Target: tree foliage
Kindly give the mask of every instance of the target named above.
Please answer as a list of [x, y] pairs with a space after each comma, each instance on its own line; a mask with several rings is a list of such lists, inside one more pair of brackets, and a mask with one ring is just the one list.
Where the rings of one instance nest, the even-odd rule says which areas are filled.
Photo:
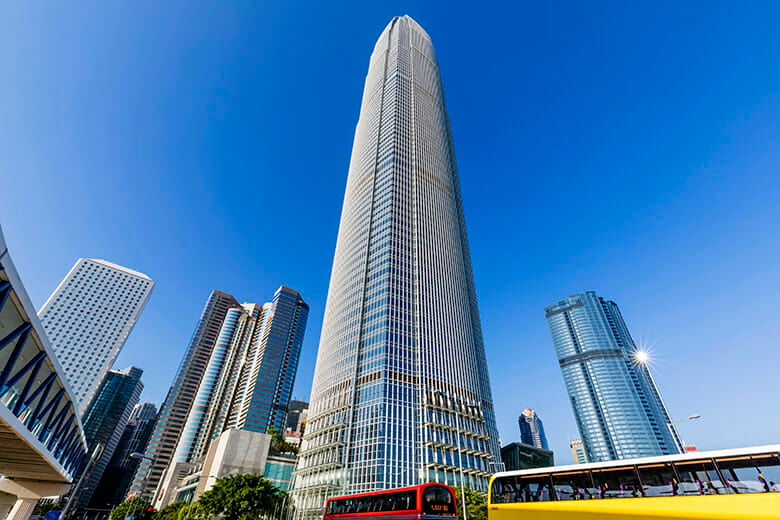
[[162, 509], [154, 512], [153, 516], [153, 520], [178, 520], [180, 511], [187, 508], [190, 504], [183, 502], [175, 502], [168, 505]]
[[[487, 520], [487, 505], [485, 497], [483, 494], [465, 487], [467, 520]], [[454, 489], [455, 490], [459, 513], [459, 518], [463, 517], [461, 509], [463, 506], [460, 487]]]
[[110, 515], [110, 520], [122, 520], [126, 517], [133, 517], [137, 520], [152, 520], [153, 517], [152, 512], [148, 511], [149, 503], [147, 499], [141, 496], [135, 496], [126, 500], [114, 508]]
[[283, 506], [287, 498], [285, 493], [258, 474], [243, 474], [241, 475], [231, 475], [218, 479], [213, 487], [202, 495], [198, 501], [199, 508], [210, 517], [220, 516], [225, 520], [253, 520], [264, 515], [273, 514], [278, 508]]
[[178, 520], [209, 520], [212, 518], [206, 513], [205, 513], [198, 501], [188, 504], [184, 504], [187, 506], [181, 508], [178, 513]]
[[268, 435], [272, 435], [271, 450], [277, 453], [286, 453], [297, 454], [299, 450], [297, 446], [291, 443], [286, 442], [283, 436], [279, 431], [272, 427], [267, 430]]

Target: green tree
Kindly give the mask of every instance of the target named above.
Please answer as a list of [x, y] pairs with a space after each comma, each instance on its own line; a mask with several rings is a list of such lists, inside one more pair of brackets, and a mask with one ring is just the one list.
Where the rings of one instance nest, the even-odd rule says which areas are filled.
[[[487, 520], [487, 505], [485, 497], [483, 494], [465, 487], [467, 520]], [[461, 491], [459, 487], [454, 489], [455, 490], [458, 507], [459, 518], [462, 518], [462, 512], [463, 502], [461, 498]]]
[[153, 520], [179, 520], [179, 513], [182, 509], [186, 509], [190, 504], [183, 502], [175, 502], [170, 504], [162, 509], [154, 512], [153, 516]]
[[275, 513], [279, 507], [283, 506], [287, 498], [286, 493], [275, 486], [260, 475], [254, 474], [244, 474], [240, 475], [231, 475], [218, 479], [213, 487], [202, 495], [197, 504], [209, 517], [220, 516], [225, 520], [254, 520], [261, 516]]
[[277, 453], [286, 453], [297, 454], [299, 450], [297, 446], [291, 443], [286, 442], [284, 438], [279, 431], [272, 427], [269, 427], [266, 433], [272, 436], [271, 450]]
[[110, 520], [122, 520], [126, 517], [133, 517], [138, 520], [152, 520], [153, 515], [151, 511], [148, 511], [149, 503], [146, 498], [139, 496], [135, 496], [126, 500], [114, 508], [110, 515]]
[[210, 516], [204, 512], [200, 504], [196, 501], [181, 508], [178, 513], [178, 520], [210, 520]]

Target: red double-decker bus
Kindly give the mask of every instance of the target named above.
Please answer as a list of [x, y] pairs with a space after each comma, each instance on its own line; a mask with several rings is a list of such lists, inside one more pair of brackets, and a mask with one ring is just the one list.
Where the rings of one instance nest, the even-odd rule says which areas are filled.
[[445, 520], [457, 520], [457, 508], [455, 495], [451, 487], [433, 482], [416, 486], [330, 498], [326, 503], [324, 520], [344, 520], [354, 518], [361, 518], [403, 520], [421, 519], [432, 520], [440, 519]]

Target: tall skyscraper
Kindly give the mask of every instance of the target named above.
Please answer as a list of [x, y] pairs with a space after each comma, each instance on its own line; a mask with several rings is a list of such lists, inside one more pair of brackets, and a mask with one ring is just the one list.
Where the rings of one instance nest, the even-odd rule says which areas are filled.
[[122, 370], [112, 370], [107, 373], [84, 418], [84, 429], [91, 454], [99, 443], [103, 448], [102, 454], [86, 476], [79, 490], [78, 507], [87, 507], [118, 445], [125, 427], [133, 410], [139, 399], [144, 386], [140, 379], [143, 371], [135, 366]]
[[542, 449], [549, 450], [547, 440], [544, 432], [543, 423], [534, 410], [527, 408], [521, 414], [518, 419], [522, 443]]
[[90, 507], [100, 508], [117, 505], [123, 501], [133, 475], [139, 464], [139, 459], [130, 457], [131, 453], [145, 451], [157, 418], [157, 407], [152, 403], [146, 402], [135, 405], [127, 422], [125, 429], [91, 500]]
[[565, 300], [549, 306], [545, 310], [559, 362], [588, 460], [592, 462], [677, 453], [682, 451], [679, 437], [674, 429], [665, 406], [646, 365], [637, 359], [638, 350], [616, 304], [600, 297], [593, 291], [571, 296]]
[[459, 481], [459, 467], [463, 467], [467, 487], [485, 491], [490, 463], [501, 459], [451, 133], [438, 66], [430, 37], [412, 18], [405, 16], [394, 18], [379, 37], [370, 60], [352, 154], [302, 450], [296, 472], [295, 497], [298, 515], [304, 519], [320, 517], [325, 497], [338, 493], [355, 493], [431, 481], [453, 484]]
[[273, 301], [262, 306], [248, 303], [228, 310], [210, 359], [172, 459], [173, 463], [190, 462], [201, 458], [205, 455], [210, 443], [225, 430], [232, 428], [265, 433], [271, 426], [280, 432], [284, 431], [288, 405], [295, 377], [307, 319], [309, 307], [295, 290], [282, 286], [276, 291]]
[[146, 456], [150, 458], [142, 460], [134, 476], [129, 494], [142, 494], [148, 498], [152, 496], [164, 471], [170, 462], [210, 357], [226, 314], [229, 308], [238, 306], [237, 300], [229, 294], [216, 290], [211, 293], [202, 313], [171, 387], [161, 408], [160, 413], [147, 449]]
[[78, 402], [78, 412], [83, 417], [100, 384], [114, 362], [147, 302], [155, 283], [146, 275], [103, 260], [81, 258], [77, 262], [39, 311], [39, 316]]

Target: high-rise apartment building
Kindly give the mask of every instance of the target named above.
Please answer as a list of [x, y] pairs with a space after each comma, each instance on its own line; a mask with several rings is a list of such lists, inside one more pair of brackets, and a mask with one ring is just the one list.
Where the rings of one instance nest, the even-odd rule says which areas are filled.
[[533, 446], [540, 449], [549, 450], [547, 440], [544, 432], [543, 423], [534, 410], [527, 408], [521, 413], [518, 419], [521, 436], [521, 442], [527, 445]]
[[129, 486], [133, 475], [138, 466], [140, 460], [129, 456], [135, 452], [143, 453], [146, 448], [157, 418], [157, 408], [155, 404], [146, 402], [135, 405], [131, 413], [124, 431], [92, 498], [90, 506], [98, 508], [112, 507], [122, 502]]
[[584, 446], [582, 439], [578, 438], [579, 439], [573, 439], [569, 441], [572, 458], [575, 464], [583, 464], [589, 462]]
[[371, 55], [360, 114], [356, 130], [304, 438], [297, 469], [294, 495], [299, 518], [319, 518], [325, 497], [434, 481], [452, 484], [459, 482], [461, 466], [467, 487], [485, 491], [490, 463], [501, 459], [451, 132], [436, 56], [429, 36], [410, 16], [395, 17], [380, 36]]
[[77, 262], [39, 311], [39, 316], [78, 402], [78, 412], [83, 417], [105, 375], [109, 371], [146, 304], [155, 284], [147, 275], [103, 260], [81, 258]]
[[682, 451], [679, 437], [674, 429], [665, 406], [647, 367], [637, 355], [638, 350], [616, 304], [600, 297], [593, 291], [572, 296], [545, 309], [556, 351], [588, 460], [592, 462], [678, 453]]
[[226, 293], [215, 290], [209, 296], [171, 387], [161, 408], [160, 413], [146, 452], [147, 459], [142, 460], [133, 478], [129, 494], [143, 494], [146, 498], [151, 498], [165, 470], [169, 464], [183, 428], [224, 320], [228, 309], [239, 305], [234, 297]]
[[276, 291], [273, 301], [262, 306], [248, 303], [228, 310], [211, 356], [172, 459], [173, 463], [189, 462], [203, 457], [212, 441], [224, 431], [232, 428], [265, 433], [271, 426], [281, 433], [285, 426], [288, 404], [293, 386], [308, 315], [309, 307], [295, 290], [282, 286]]
[[143, 371], [135, 366], [122, 370], [112, 370], [107, 373], [84, 417], [84, 429], [91, 454], [99, 444], [104, 447], [101, 456], [88, 471], [78, 492], [77, 507], [87, 507], [117, 447], [133, 409], [138, 402], [144, 386], [141, 380]]

